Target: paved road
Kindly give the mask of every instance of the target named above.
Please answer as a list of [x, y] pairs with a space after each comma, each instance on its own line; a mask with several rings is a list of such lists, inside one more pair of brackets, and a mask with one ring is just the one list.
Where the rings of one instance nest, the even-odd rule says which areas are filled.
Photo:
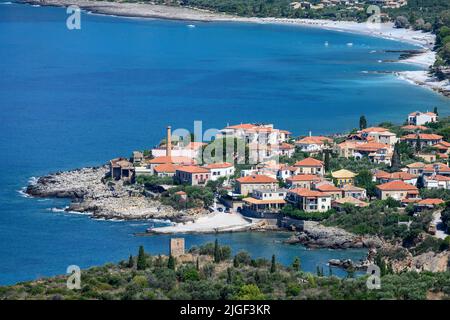
[[440, 239], [444, 239], [449, 235], [442, 230], [438, 229], [438, 226], [442, 223], [441, 218], [441, 211], [435, 211], [433, 214], [433, 219], [432, 224], [433, 222], [436, 226], [436, 233], [434, 236]]

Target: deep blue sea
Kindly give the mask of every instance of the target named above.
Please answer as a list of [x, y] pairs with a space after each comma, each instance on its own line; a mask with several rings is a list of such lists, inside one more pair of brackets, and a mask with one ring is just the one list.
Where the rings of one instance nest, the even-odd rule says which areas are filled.
[[[300, 136], [311, 130], [314, 134], [338, 132], [356, 127], [360, 115], [364, 114], [372, 125], [385, 120], [402, 122], [408, 112], [438, 107], [441, 114], [450, 114], [449, 100], [431, 91], [408, 83], [388, 74], [373, 74], [368, 71], [417, 70], [415, 66], [380, 61], [398, 58], [398, 54], [383, 51], [415, 48], [408, 44], [352, 34], [288, 26], [227, 23], [195, 23], [196, 28], [188, 28], [187, 22], [120, 18], [82, 14], [82, 29], [70, 31], [66, 28], [67, 15], [64, 9], [0, 3], [0, 150], [1, 160], [0, 187], [0, 284], [9, 284], [38, 277], [64, 273], [68, 265], [75, 264], [84, 267], [125, 259], [142, 244], [151, 253], [167, 253], [169, 236], [136, 237], [132, 234], [146, 230], [147, 222], [119, 222], [95, 221], [86, 216], [52, 212], [50, 208], [66, 206], [65, 200], [37, 199], [24, 198], [19, 192], [31, 178], [55, 171], [100, 164], [113, 157], [130, 154], [132, 150], [151, 147], [163, 137], [165, 125], [192, 130], [193, 120], [202, 120], [204, 128], [223, 128], [227, 123], [254, 122], [271, 122]], [[274, 252], [280, 262], [290, 263], [296, 255], [302, 258], [303, 270], [315, 272], [317, 265], [324, 266], [329, 258], [362, 258], [365, 250], [308, 250], [302, 247], [281, 244], [288, 235], [281, 233], [241, 233], [218, 235], [219, 241], [232, 246], [234, 252], [244, 249], [255, 255], [270, 258]], [[186, 235], [187, 247], [214, 240], [216, 235]]]

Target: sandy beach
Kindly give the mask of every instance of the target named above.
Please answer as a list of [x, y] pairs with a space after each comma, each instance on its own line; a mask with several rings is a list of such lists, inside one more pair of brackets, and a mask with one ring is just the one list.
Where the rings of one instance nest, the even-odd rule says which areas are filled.
[[395, 73], [399, 78], [434, 90], [446, 96], [450, 96], [450, 81], [438, 81], [428, 74], [428, 68], [435, 62], [435, 54], [432, 50], [435, 39], [434, 34], [408, 29], [400, 29], [394, 28], [393, 23], [372, 24], [347, 21], [340, 21], [304, 19], [241, 17], [192, 8], [139, 3], [125, 3], [102, 1], [78, 0], [24, 0], [24, 2], [36, 5], [65, 6], [75, 5], [90, 13], [101, 14], [133, 18], [150, 18], [180, 20], [195, 22], [237, 22], [267, 24], [278, 24], [320, 28], [329, 30], [361, 34], [404, 42], [422, 47], [424, 52], [401, 61], [405, 63], [419, 65], [424, 71], [408, 71]]
[[181, 233], [209, 233], [224, 232], [243, 231], [252, 225], [252, 223], [243, 218], [239, 213], [225, 213], [218, 212], [200, 217], [193, 222], [179, 223], [172, 226], [153, 228], [150, 233], [164, 234]]

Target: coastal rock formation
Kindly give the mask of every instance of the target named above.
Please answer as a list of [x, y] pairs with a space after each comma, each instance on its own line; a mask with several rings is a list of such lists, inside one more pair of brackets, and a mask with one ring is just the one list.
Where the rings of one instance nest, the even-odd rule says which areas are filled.
[[434, 272], [443, 272], [447, 271], [449, 256], [450, 256], [448, 251], [438, 253], [431, 251], [424, 253], [413, 257], [410, 253], [405, 259], [391, 261], [392, 268], [394, 272], [414, 271], [417, 272], [427, 271]]
[[309, 221], [305, 221], [304, 226], [302, 231], [296, 234], [286, 241], [288, 243], [299, 243], [309, 247], [318, 248], [331, 248], [340, 249], [353, 248], [374, 247], [378, 247], [382, 245], [382, 240], [375, 237], [364, 237], [355, 235], [340, 228], [323, 226], [317, 222]]
[[60, 172], [39, 178], [36, 182], [27, 187], [26, 193], [32, 196], [39, 197], [48, 197], [69, 198], [73, 200], [66, 211], [91, 213], [94, 218], [117, 219], [170, 219], [176, 221], [185, 221], [193, 219], [196, 216], [204, 213], [204, 209], [190, 209], [182, 211], [178, 211], [169, 206], [162, 205], [159, 201], [143, 195], [143, 191], [138, 187], [130, 185], [125, 185], [119, 181], [112, 181], [105, 178], [109, 171], [107, 166], [91, 168], [84, 168], [70, 171]]

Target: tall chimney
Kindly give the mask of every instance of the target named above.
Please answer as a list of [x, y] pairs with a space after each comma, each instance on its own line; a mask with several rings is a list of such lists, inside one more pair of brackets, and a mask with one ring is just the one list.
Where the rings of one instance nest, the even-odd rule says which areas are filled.
[[166, 156], [171, 157], [171, 151], [172, 147], [171, 142], [171, 126], [169, 126], [167, 127], [167, 131], [166, 148]]

